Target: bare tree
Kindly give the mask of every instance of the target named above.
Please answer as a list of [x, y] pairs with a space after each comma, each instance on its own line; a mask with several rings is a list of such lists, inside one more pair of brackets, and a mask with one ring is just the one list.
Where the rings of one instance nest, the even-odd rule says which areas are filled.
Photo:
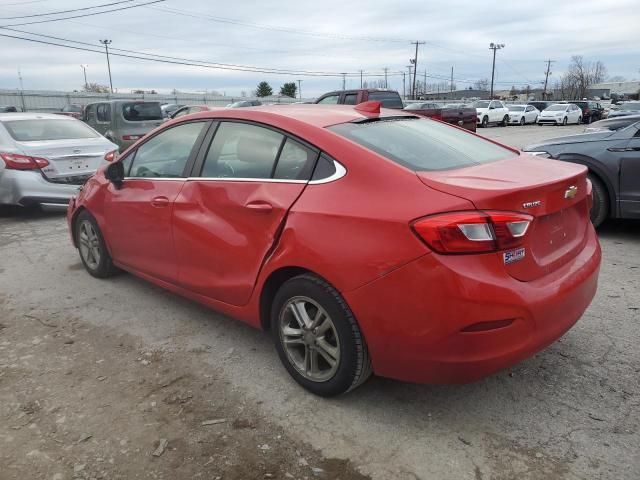
[[571, 63], [568, 69], [561, 77], [558, 86], [563, 98], [568, 99], [583, 98], [587, 96], [587, 91], [591, 85], [602, 82], [606, 78], [607, 72], [606, 68], [601, 61], [590, 62], [584, 60], [582, 56], [576, 55], [571, 58]]
[[485, 78], [482, 79], [478, 80], [473, 84], [473, 85], [475, 89], [480, 90], [488, 90], [489, 88], [489, 80]]
[[107, 86], [98, 84], [99, 83], [87, 83], [89, 84], [84, 85], [82, 90], [83, 92], [94, 93], [109, 93], [111, 89]]

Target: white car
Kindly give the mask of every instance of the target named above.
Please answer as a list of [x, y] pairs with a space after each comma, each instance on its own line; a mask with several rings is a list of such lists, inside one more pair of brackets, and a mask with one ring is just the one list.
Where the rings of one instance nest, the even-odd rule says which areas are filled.
[[509, 124], [517, 124], [521, 125], [530, 124], [534, 124], [537, 122], [540, 111], [532, 105], [508, 105], [509, 115]]
[[74, 118], [55, 114], [29, 113], [1, 113], [0, 118], [0, 205], [29, 206], [39, 206], [51, 209], [66, 209], [70, 198], [77, 194], [81, 185], [93, 174], [100, 165], [115, 158], [118, 147], [83, 122]]
[[476, 108], [477, 116], [477, 124], [483, 127], [486, 127], [490, 124], [498, 124], [502, 126], [507, 126], [509, 122], [509, 111], [503, 102], [496, 100], [478, 100], [472, 106]]
[[582, 109], [575, 104], [567, 103], [565, 104], [554, 104], [548, 107], [540, 113], [537, 121], [538, 125], [548, 124], [559, 125], [566, 125], [570, 123], [581, 124], [582, 122]]

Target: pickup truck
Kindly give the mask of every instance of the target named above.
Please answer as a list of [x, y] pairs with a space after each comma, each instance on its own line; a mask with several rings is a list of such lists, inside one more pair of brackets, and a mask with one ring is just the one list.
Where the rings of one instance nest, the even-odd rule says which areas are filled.
[[507, 126], [509, 122], [509, 110], [502, 101], [494, 100], [478, 100], [472, 105], [475, 107], [477, 114], [477, 124], [483, 127], [486, 127], [490, 124], [498, 124], [501, 126]]
[[388, 89], [356, 89], [354, 90], [345, 90], [335, 91], [324, 94], [317, 99], [314, 103], [319, 104], [337, 104], [354, 105], [369, 101], [380, 101], [383, 108], [402, 109], [404, 106], [401, 97], [397, 91]]
[[419, 115], [435, 119], [461, 127], [474, 132], [476, 131], [476, 109], [471, 107], [467, 107], [463, 104], [452, 104], [443, 106], [436, 103], [429, 103], [419, 102], [410, 104], [403, 110]]

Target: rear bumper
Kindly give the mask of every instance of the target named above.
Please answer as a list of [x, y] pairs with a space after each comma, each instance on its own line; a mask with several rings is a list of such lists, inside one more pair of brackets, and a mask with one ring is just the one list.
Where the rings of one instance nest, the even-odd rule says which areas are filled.
[[62, 209], [66, 208], [70, 198], [79, 192], [80, 185], [76, 185], [52, 183], [46, 180], [39, 171], [29, 171], [11, 170], [5, 169], [0, 176], [0, 204], [25, 206], [38, 205], [42, 205], [54, 208], [58, 207]]
[[[572, 327], [582, 315], [595, 295], [601, 257], [600, 247], [594, 230], [590, 228], [585, 248], [570, 262], [552, 273], [532, 282], [521, 282], [506, 274], [500, 254], [469, 256], [444, 256], [429, 254], [375, 281], [344, 295], [361, 326], [367, 342], [376, 374], [405, 381], [424, 383], [464, 383], [476, 380], [526, 359], [556, 340]], [[462, 332], [465, 328], [483, 322], [494, 322], [513, 319], [511, 325], [484, 331]]]

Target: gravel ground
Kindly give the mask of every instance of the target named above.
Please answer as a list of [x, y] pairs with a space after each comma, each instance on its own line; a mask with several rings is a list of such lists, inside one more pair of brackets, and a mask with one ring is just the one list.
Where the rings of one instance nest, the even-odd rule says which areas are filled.
[[[92, 278], [83, 271], [77, 252], [71, 247], [62, 215], [31, 213], [0, 217], [0, 479], [141, 478], [180, 478], [233, 479], [257, 478], [424, 479], [640, 479], [640, 326], [640, 221], [609, 222], [600, 232], [604, 255], [598, 295], [582, 319], [563, 338], [527, 362], [474, 384], [462, 386], [411, 385], [376, 377], [347, 396], [327, 401], [305, 393], [285, 374], [268, 336], [126, 274], [105, 281]], [[479, 133], [518, 146], [570, 132], [575, 128], [533, 127], [488, 128]], [[202, 425], [210, 420], [225, 420], [216, 424]]]

